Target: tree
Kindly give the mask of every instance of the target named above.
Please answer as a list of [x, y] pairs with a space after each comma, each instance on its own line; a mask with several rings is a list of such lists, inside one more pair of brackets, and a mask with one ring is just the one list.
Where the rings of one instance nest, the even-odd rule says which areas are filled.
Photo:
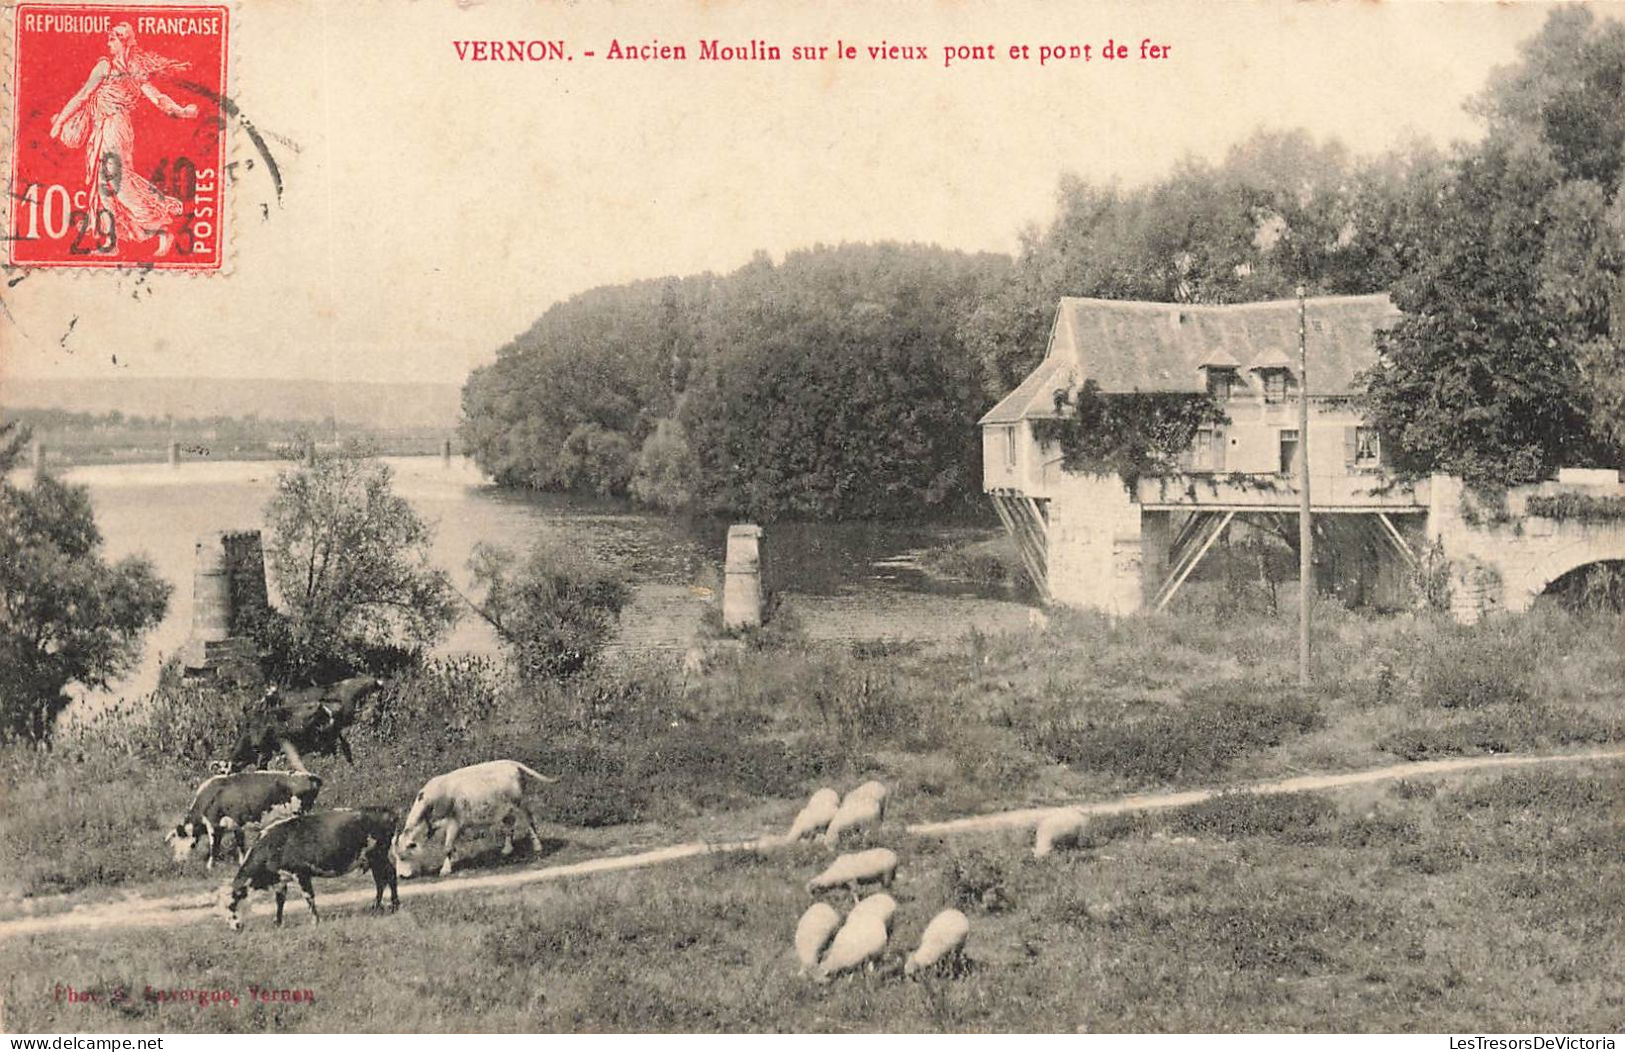
[[677, 510], [688, 506], [694, 497], [696, 467], [687, 436], [679, 420], [670, 418], [661, 420], [640, 451], [630, 487], [631, 496], [646, 505], [667, 510]]
[[588, 492], [598, 496], [618, 496], [624, 494], [635, 467], [631, 443], [624, 434], [606, 429], [594, 423], [577, 425], [565, 440], [555, 468], [567, 489], [577, 492]]
[[1415, 143], [1377, 158], [1355, 161], [1337, 141], [1316, 142], [1306, 131], [1258, 131], [1231, 149], [1220, 165], [1189, 159], [1149, 186], [1132, 190], [1098, 186], [1068, 175], [1060, 181], [1055, 219], [1046, 227], [1025, 230], [1010, 280], [983, 298], [962, 327], [960, 337], [981, 363], [987, 394], [996, 399], [1015, 387], [1041, 359], [1057, 301], [1064, 296], [1179, 302], [1226, 303], [1289, 297], [1300, 282], [1314, 294], [1355, 294], [1385, 291], [1414, 251], [1419, 231], [1428, 222], [1427, 203], [1437, 188], [1442, 160], [1426, 146]]
[[789, 254], [779, 266], [761, 258], [719, 283], [701, 335], [703, 367], [689, 379], [678, 415], [694, 453], [696, 502], [707, 511], [739, 511], [758, 518], [881, 518], [961, 511], [979, 499], [980, 438], [973, 423], [986, 405], [978, 362], [958, 334], [968, 310], [1008, 270], [1006, 260], [908, 244], [826, 246]]
[[102, 557], [102, 541], [85, 486], [72, 486], [42, 472], [25, 488], [7, 478], [19, 459], [28, 434], [9, 424], [0, 427], [0, 669], [0, 740], [50, 741], [55, 719], [70, 700], [65, 692], [70, 683], [99, 690], [130, 670], [140, 655], [142, 633], [161, 622], [172, 590], [147, 559], [132, 556], [111, 564]]
[[365, 668], [370, 651], [418, 649], [441, 637], [457, 618], [457, 597], [446, 574], [429, 563], [431, 531], [406, 501], [393, 492], [391, 468], [370, 455], [320, 455], [311, 466], [286, 469], [278, 476], [276, 493], [266, 508], [269, 568], [286, 612], [271, 628], [273, 648], [286, 676]]
[[1620, 375], [1625, 372], [1625, 333], [1619, 326], [1618, 296], [1625, 267], [1618, 198], [1625, 158], [1625, 26], [1576, 7], [1556, 11], [1523, 50], [1521, 63], [1500, 72], [1474, 107], [1490, 124], [1483, 143], [1459, 149], [1423, 243], [1393, 291], [1404, 318], [1379, 340], [1382, 363], [1367, 375], [1369, 415], [1388, 436], [1397, 467], [1411, 475], [1444, 470], [1487, 488], [1544, 479], [1557, 467], [1620, 463], [1625, 442]]
[[472, 606], [492, 626], [509, 651], [516, 673], [527, 684], [565, 678], [585, 668], [601, 651], [612, 636], [620, 613], [630, 598], [630, 588], [616, 573], [592, 562], [575, 547], [539, 541], [521, 564], [511, 551], [483, 543], [476, 546], [469, 565], [476, 585], [485, 595]]

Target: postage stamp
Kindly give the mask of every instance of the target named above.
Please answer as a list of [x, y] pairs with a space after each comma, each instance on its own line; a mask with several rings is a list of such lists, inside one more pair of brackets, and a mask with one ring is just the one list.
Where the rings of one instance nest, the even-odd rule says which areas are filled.
[[11, 187], [7, 258], [13, 265], [45, 267], [134, 267], [196, 271], [219, 270], [224, 256], [226, 213], [223, 202], [227, 121], [223, 113], [230, 13], [225, 6], [22, 3], [14, 11]]

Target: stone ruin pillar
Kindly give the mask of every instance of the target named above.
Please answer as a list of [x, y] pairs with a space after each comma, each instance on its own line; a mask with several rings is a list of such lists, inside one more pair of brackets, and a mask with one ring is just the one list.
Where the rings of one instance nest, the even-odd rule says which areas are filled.
[[740, 524], [730, 527], [727, 537], [723, 602], [723, 623], [728, 630], [761, 627], [763, 613], [763, 597], [761, 583], [761, 555], [760, 542], [763, 531], [758, 525]]
[[187, 674], [216, 674], [226, 666], [257, 662], [256, 646], [248, 633], [252, 618], [269, 608], [261, 536], [257, 530], [204, 533], [195, 543], [192, 633], [181, 654]]

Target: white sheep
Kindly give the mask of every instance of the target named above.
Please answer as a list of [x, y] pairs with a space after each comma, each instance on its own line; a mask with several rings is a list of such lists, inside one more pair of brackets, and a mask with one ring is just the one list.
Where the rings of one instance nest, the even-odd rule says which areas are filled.
[[878, 960], [884, 951], [889, 937], [889, 923], [897, 905], [889, 894], [881, 893], [867, 898], [853, 908], [817, 969], [816, 978], [822, 982], [841, 972], [853, 969]]
[[832, 849], [837, 845], [843, 833], [879, 826], [883, 820], [884, 812], [883, 797], [879, 798], [869, 794], [855, 791], [848, 794], [829, 823], [824, 835], [824, 843]]
[[1036, 859], [1048, 856], [1055, 848], [1076, 846], [1087, 824], [1087, 818], [1082, 812], [1075, 809], [1065, 809], [1049, 815], [1040, 821], [1036, 830], [1033, 854]]
[[815, 836], [825, 830], [839, 809], [840, 797], [833, 789], [823, 788], [816, 791], [797, 815], [784, 839], [791, 842], [807, 837]]
[[801, 965], [801, 974], [805, 975], [817, 966], [820, 958], [842, 924], [838, 912], [827, 904], [819, 901], [805, 911], [798, 922], [795, 933], [795, 946], [798, 959]]
[[947, 909], [938, 913], [930, 922], [922, 934], [918, 948], [907, 961], [904, 968], [905, 975], [913, 975], [922, 970], [930, 970], [942, 962], [957, 960], [962, 954], [969, 931], [969, 923], [964, 913], [956, 909]]
[[809, 894], [845, 885], [856, 894], [858, 885], [877, 882], [889, 887], [895, 877], [899, 861], [895, 852], [884, 847], [840, 855], [822, 872], [808, 881], [806, 888]]
[[877, 780], [870, 780], [852, 790], [847, 796], [852, 797], [867, 797], [874, 800], [879, 806], [883, 820], [886, 804], [889, 798], [889, 790], [883, 783]]

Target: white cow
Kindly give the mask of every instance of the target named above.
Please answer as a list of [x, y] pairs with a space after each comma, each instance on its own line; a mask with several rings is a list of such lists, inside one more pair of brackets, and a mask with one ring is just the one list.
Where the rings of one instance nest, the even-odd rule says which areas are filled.
[[543, 783], [557, 782], [514, 760], [497, 760], [468, 766], [430, 779], [418, 793], [394, 846], [399, 876], [409, 879], [419, 871], [417, 858], [434, 832], [444, 827], [444, 860], [439, 872], [443, 876], [451, 874], [454, 864], [454, 847], [460, 831], [467, 826], [502, 823], [504, 830], [503, 855], [511, 854], [516, 819], [524, 818], [534, 851], [541, 852], [541, 842], [533, 817], [523, 801], [524, 777]]

